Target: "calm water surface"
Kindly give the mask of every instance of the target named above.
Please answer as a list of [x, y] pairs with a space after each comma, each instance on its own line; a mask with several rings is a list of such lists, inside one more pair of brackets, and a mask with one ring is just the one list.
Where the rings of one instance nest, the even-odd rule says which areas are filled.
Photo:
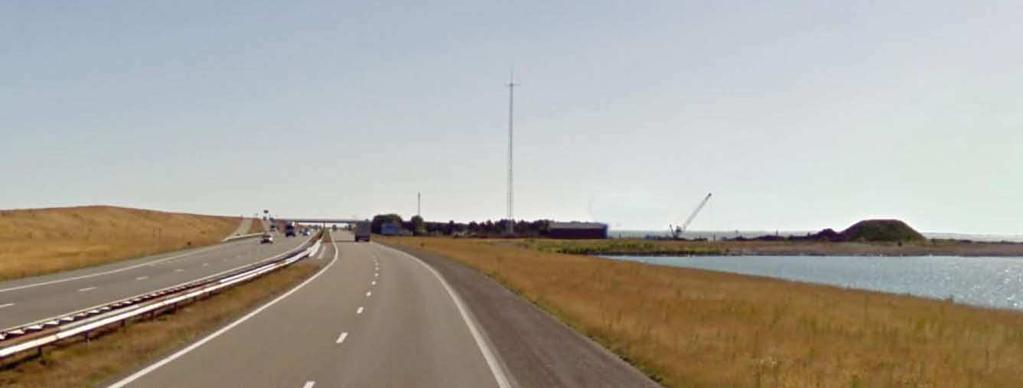
[[1023, 258], [973, 257], [866, 257], [820, 256], [726, 256], [656, 257], [615, 256], [610, 259], [636, 261], [646, 263], [762, 276], [845, 287], [913, 295], [941, 299], [952, 298], [957, 302], [983, 306], [1023, 310]]

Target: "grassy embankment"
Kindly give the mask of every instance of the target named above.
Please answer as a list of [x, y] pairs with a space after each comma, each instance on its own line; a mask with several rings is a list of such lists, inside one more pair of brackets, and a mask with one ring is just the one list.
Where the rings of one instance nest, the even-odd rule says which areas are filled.
[[207, 300], [185, 306], [175, 313], [160, 316], [153, 320], [133, 323], [122, 329], [114, 331], [85, 343], [47, 350], [42, 358], [33, 359], [0, 370], [0, 387], [78, 387], [101, 386], [113, 379], [138, 369], [196, 340], [248, 312], [277, 295], [281, 294], [313, 274], [320, 266], [308, 261], [299, 263], [248, 283], [227, 290]]
[[240, 218], [163, 212], [104, 206], [80, 207], [0, 211], [0, 280], [32, 276], [102, 264], [135, 257], [218, 243], [239, 226]]
[[722, 255], [727, 254], [728, 250], [695, 242], [642, 240], [634, 239], [586, 240], [565, 240], [531, 239], [522, 241], [523, 246], [544, 252], [557, 253], [591, 255], [677, 255], [681, 256], [690, 255]]
[[437, 238], [379, 238], [384, 242], [432, 251], [473, 267], [491, 276], [669, 386], [1023, 386], [1023, 313], [977, 308], [942, 301], [706, 271], [655, 266], [539, 251], [503, 241], [463, 240]]
[[930, 240], [899, 243], [893, 242], [839, 242], [817, 241], [685, 241], [628, 239], [590, 240], [522, 240], [519, 245], [547, 252], [598, 255], [800, 255], [819, 255], [922, 256], [930, 255], [967, 256], [1023, 256], [1023, 243], [968, 242], [947, 240]]
[[246, 232], [250, 234], [259, 233], [263, 233], [266, 231], [264, 225], [262, 221], [258, 219], [254, 219], [251, 224], [248, 232]]

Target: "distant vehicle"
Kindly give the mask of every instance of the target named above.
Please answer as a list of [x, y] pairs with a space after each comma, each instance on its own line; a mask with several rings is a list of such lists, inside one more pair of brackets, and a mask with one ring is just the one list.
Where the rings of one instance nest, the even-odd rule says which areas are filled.
[[296, 229], [294, 224], [292, 223], [288, 223], [285, 228], [285, 236], [288, 237], [295, 237], [296, 235]]
[[309, 236], [311, 235], [311, 231], [308, 229], [304, 229], [302, 233], [304, 237], [305, 236]]
[[363, 241], [369, 242], [371, 237], [371, 226], [370, 222], [357, 222], [354, 229], [355, 240], [356, 242]]
[[264, 233], [262, 236], [261, 240], [261, 244], [270, 244], [274, 243], [273, 236], [272, 234], [268, 233]]

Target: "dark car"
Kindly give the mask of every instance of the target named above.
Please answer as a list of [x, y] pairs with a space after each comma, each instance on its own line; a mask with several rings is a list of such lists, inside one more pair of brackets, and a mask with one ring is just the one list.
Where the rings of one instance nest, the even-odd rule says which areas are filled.
[[273, 235], [269, 233], [264, 233], [261, 238], [261, 244], [270, 244], [274, 243]]

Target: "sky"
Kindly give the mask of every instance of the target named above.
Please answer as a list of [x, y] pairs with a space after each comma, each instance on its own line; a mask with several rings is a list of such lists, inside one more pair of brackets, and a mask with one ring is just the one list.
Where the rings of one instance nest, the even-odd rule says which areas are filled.
[[521, 219], [598, 220], [616, 229], [662, 229], [681, 222], [708, 191], [714, 196], [690, 228], [697, 230], [812, 230], [844, 227], [865, 218], [899, 218], [926, 232], [1023, 234], [1023, 3], [1016, 1], [847, 1], [594, 1], [582, 2], [522, 1], [405, 2], [275, 1], [229, 2], [197, 1], [3, 1], [0, 10], [0, 209], [102, 204], [226, 215], [251, 215], [264, 208], [280, 216], [365, 217], [384, 212], [415, 215], [417, 191], [422, 193], [422, 215], [429, 221], [499, 219], [505, 216], [509, 75], [515, 76], [515, 217]]

